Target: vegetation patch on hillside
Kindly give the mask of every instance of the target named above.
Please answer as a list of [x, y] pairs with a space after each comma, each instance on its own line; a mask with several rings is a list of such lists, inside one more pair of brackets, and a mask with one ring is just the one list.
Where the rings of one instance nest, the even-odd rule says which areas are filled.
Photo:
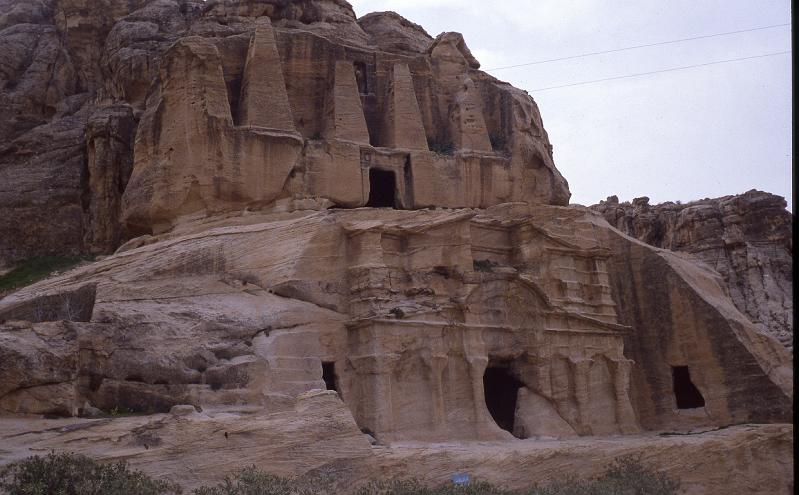
[[[481, 481], [458, 485], [452, 483], [431, 487], [413, 479], [397, 479], [373, 482], [359, 488], [344, 492], [334, 488], [335, 476], [317, 477], [282, 477], [269, 474], [254, 466], [246, 468], [228, 476], [220, 484], [198, 488], [192, 495], [330, 495], [346, 493], [354, 495], [677, 495], [680, 484], [668, 476], [642, 464], [638, 457], [626, 456], [618, 459], [607, 467], [603, 475], [585, 480], [574, 478], [551, 481], [523, 490], [509, 490]], [[52, 453], [44, 457], [35, 456], [0, 469], [0, 493], [11, 495], [177, 495], [183, 492], [177, 484], [167, 481], [155, 480], [140, 472], [129, 469], [125, 463], [102, 464], [82, 455]]]
[[143, 473], [129, 469], [124, 462], [101, 464], [83, 455], [51, 453], [44, 457], [35, 456], [0, 469], [0, 493], [12, 495], [179, 495], [182, 490], [178, 485], [165, 481], [155, 480]]
[[7, 274], [0, 276], [0, 295], [26, 286], [48, 277], [51, 274], [68, 270], [76, 266], [87, 259], [79, 256], [47, 256], [28, 259], [20, 264]]

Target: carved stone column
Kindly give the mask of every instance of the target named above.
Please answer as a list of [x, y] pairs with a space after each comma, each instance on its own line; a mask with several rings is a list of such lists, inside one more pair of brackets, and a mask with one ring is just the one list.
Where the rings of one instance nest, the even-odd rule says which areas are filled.
[[394, 416], [391, 385], [395, 365], [400, 361], [400, 355], [391, 353], [365, 356], [349, 359], [357, 371], [358, 379], [363, 380], [361, 403], [359, 409], [359, 425], [368, 427], [376, 435], [386, 434], [393, 431]]
[[588, 374], [594, 360], [588, 359], [571, 359], [574, 376], [575, 392], [574, 394], [578, 410], [578, 420], [579, 424], [576, 430], [582, 434], [591, 434], [588, 418], [590, 411], [590, 402], [589, 379]]
[[449, 357], [444, 353], [439, 352], [424, 357], [424, 361], [430, 370], [431, 390], [431, 394], [433, 421], [436, 430], [443, 432], [446, 428], [446, 408], [444, 399], [443, 372], [447, 365]]
[[464, 352], [468, 367], [469, 376], [472, 387], [474, 414], [478, 434], [488, 422], [488, 411], [485, 404], [485, 397], [483, 380], [488, 362], [488, 358], [481, 331], [477, 330], [464, 329], [463, 341], [464, 345]]
[[624, 434], [634, 433], [640, 431], [630, 399], [630, 378], [633, 361], [622, 358], [610, 361], [613, 375], [616, 400], [616, 413], [620, 431]]

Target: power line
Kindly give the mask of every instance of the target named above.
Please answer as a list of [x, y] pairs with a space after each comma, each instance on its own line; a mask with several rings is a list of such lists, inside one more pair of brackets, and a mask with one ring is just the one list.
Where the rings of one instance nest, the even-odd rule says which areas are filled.
[[777, 52], [753, 56], [736, 58], [705, 63], [664, 69], [653, 71], [612, 77], [568, 84], [556, 86], [547, 87], [531, 90], [531, 92], [537, 92], [569, 87], [585, 85], [621, 79], [637, 77], [662, 73], [702, 67], [739, 61], [755, 59], [768, 57], [792, 53], [790, 50], [788, 51]]
[[717, 33], [667, 41], [645, 44], [602, 51], [586, 53], [570, 56], [543, 60], [490, 69], [485, 69], [485, 72], [535, 65], [580, 58], [625, 51], [642, 48], [672, 44], [696, 40], [730, 35], [763, 30], [772, 29], [780, 27], [790, 26], [790, 23], [784, 23], [741, 30]]

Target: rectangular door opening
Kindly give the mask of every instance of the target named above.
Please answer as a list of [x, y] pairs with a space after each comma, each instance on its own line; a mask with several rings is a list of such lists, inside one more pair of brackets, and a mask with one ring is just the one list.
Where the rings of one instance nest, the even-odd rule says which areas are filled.
[[701, 408], [705, 406], [705, 402], [704, 398], [699, 390], [691, 380], [689, 370], [687, 366], [672, 366], [673, 384], [674, 392], [678, 409], [690, 409]]
[[323, 379], [328, 390], [339, 392], [336, 373], [335, 372], [335, 362], [322, 362]]
[[396, 175], [393, 171], [389, 171], [373, 168], [369, 170], [370, 186], [370, 192], [367, 207], [378, 208], [396, 208]]

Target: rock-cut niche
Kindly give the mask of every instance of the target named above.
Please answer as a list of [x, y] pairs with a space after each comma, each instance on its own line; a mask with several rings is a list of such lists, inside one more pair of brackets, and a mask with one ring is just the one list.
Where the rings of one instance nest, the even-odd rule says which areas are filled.
[[335, 391], [337, 392], [339, 391], [337, 378], [335, 368], [335, 363], [331, 362], [322, 362], [323, 379], [327, 390]]

